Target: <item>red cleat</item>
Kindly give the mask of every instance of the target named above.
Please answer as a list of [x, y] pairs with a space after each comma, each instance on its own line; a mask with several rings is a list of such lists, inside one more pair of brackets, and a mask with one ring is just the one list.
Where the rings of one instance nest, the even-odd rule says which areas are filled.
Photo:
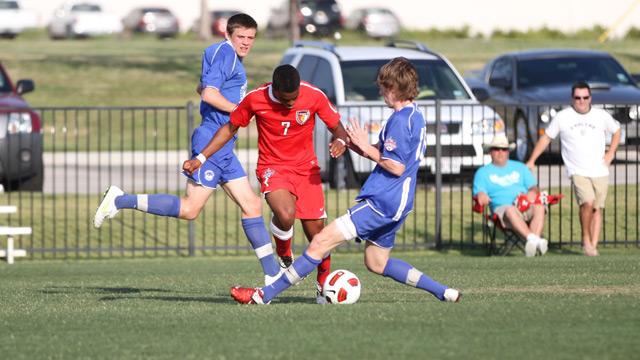
[[263, 293], [262, 289], [258, 288], [246, 288], [235, 286], [230, 288], [230, 292], [231, 296], [239, 303], [244, 304], [265, 304], [263, 300]]

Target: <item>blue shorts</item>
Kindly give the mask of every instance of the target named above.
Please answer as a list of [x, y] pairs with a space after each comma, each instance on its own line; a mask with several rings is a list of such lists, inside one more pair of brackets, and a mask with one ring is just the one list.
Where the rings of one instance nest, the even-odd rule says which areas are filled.
[[[234, 144], [233, 140], [228, 143], [205, 162], [193, 175], [189, 175], [183, 172], [184, 176], [203, 186], [215, 189], [219, 183], [223, 183], [247, 176], [246, 172], [232, 150]], [[217, 129], [207, 126], [201, 126], [196, 128], [192, 136], [192, 158], [198, 155], [214, 136]]]
[[389, 217], [384, 216], [372, 208], [365, 200], [348, 209], [348, 215], [355, 228], [358, 237], [363, 240], [368, 241], [382, 248], [393, 248], [395, 240], [396, 233], [402, 225], [406, 217], [402, 217], [401, 219], [396, 221]]

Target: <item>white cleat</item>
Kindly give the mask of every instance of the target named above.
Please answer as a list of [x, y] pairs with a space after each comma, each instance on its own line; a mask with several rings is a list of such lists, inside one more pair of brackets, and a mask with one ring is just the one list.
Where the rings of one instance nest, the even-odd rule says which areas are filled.
[[114, 185], [111, 185], [106, 191], [103, 196], [103, 198], [98, 207], [95, 214], [93, 223], [95, 228], [100, 228], [105, 219], [108, 218], [110, 219], [116, 216], [119, 211], [115, 205], [115, 198], [125, 193], [121, 189]]
[[525, 256], [528, 257], [534, 257], [536, 253], [536, 251], [540, 242], [540, 239], [537, 239], [533, 240], [527, 240], [525, 246]]
[[547, 253], [548, 249], [548, 240], [541, 238], [538, 244], [537, 249], [539, 250], [541, 255], [545, 255]]
[[452, 302], [456, 303], [460, 301], [461, 295], [461, 294], [458, 290], [451, 288], [447, 288], [444, 293], [444, 301], [448, 302]]

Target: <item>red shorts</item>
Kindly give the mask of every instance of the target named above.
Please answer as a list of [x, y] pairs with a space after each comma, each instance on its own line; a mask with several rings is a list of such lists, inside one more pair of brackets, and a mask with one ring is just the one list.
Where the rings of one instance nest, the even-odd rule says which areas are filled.
[[324, 196], [319, 167], [317, 167], [299, 172], [290, 168], [271, 167], [265, 166], [256, 168], [256, 174], [261, 186], [261, 191], [264, 195], [275, 190], [286, 189], [296, 197], [296, 218], [301, 219], [323, 219], [327, 217], [325, 208]]

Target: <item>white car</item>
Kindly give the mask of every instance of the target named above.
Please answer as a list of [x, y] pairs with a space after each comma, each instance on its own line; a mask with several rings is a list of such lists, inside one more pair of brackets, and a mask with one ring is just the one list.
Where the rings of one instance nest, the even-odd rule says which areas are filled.
[[[332, 102], [338, 107], [343, 123], [354, 117], [369, 130], [371, 143], [377, 142], [379, 133], [392, 110], [386, 106], [375, 83], [379, 68], [391, 59], [402, 56], [410, 60], [419, 73], [419, 94], [416, 100], [427, 120], [427, 152], [422, 164], [434, 174], [438, 166], [442, 174], [458, 174], [465, 168], [476, 168], [490, 161], [489, 156], [483, 153], [482, 145], [489, 142], [497, 132], [504, 132], [504, 122], [494, 110], [479, 103], [458, 72], [444, 57], [415, 42], [397, 41], [386, 47], [343, 47], [321, 42], [299, 42], [285, 52], [281, 62], [291, 64], [297, 68], [302, 79], [322, 89]], [[317, 120], [314, 136], [315, 147], [323, 177], [334, 187], [358, 187], [360, 182], [373, 170], [375, 163], [351, 153], [336, 160], [326, 156], [330, 135], [323, 122]], [[441, 145], [441, 162], [437, 165], [435, 159], [437, 136]], [[435, 121], [439, 111], [439, 127]]]
[[55, 10], [48, 28], [49, 36], [54, 39], [81, 37], [119, 33], [122, 31], [122, 25], [119, 19], [114, 14], [105, 13], [100, 4], [89, 2], [65, 2]]
[[26, 29], [35, 27], [37, 23], [37, 17], [35, 13], [31, 11], [22, 8], [17, 0], [0, 0], [0, 37], [13, 38]]

